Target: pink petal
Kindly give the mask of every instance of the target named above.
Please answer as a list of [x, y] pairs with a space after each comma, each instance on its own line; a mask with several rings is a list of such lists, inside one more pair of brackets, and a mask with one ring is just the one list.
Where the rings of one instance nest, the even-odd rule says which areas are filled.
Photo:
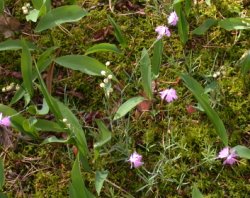
[[229, 147], [226, 147], [222, 149], [219, 153], [219, 154], [217, 158], [227, 158], [229, 155]]

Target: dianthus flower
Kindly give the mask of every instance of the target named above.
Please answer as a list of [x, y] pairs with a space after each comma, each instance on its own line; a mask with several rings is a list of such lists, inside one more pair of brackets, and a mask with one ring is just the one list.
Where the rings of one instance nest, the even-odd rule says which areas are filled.
[[171, 88], [169, 89], [167, 89], [163, 91], [159, 92], [160, 94], [161, 99], [164, 100], [165, 100], [169, 103], [177, 99], [178, 99], [178, 97], [175, 89]]
[[169, 25], [176, 26], [176, 25], [178, 21], [178, 17], [175, 11], [171, 13], [170, 14], [168, 18], [168, 23]]
[[169, 37], [171, 36], [171, 34], [168, 28], [169, 27], [163, 26], [158, 26], [158, 28], [157, 26], [155, 30], [158, 34], [157, 39], [159, 40], [160, 39], [165, 35]]
[[239, 156], [236, 153], [235, 149], [233, 149], [229, 147], [226, 147], [222, 149], [219, 153], [217, 157], [217, 158], [221, 159], [225, 159], [223, 163], [224, 165], [227, 164], [232, 165], [236, 162], [237, 162], [236, 156], [237, 157]]
[[2, 116], [2, 113], [0, 113], [0, 126], [3, 125], [1, 126], [6, 126], [7, 127], [11, 125], [10, 118], [9, 116], [5, 117]]
[[142, 156], [140, 155], [135, 151], [135, 152], [131, 154], [129, 160], [128, 160], [131, 164], [131, 168], [137, 168], [143, 165], [145, 163], [143, 162], [142, 161]]

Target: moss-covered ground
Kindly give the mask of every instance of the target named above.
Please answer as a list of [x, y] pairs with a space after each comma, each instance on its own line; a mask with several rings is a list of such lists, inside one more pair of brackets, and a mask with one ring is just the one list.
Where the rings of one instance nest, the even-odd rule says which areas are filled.
[[[229, 135], [229, 146], [244, 145], [250, 148], [250, 111], [249, 76], [243, 81], [238, 61], [244, 52], [250, 48], [250, 30], [234, 31], [227, 31], [216, 26], [211, 28], [202, 37], [190, 33], [207, 18], [219, 18], [237, 17], [243, 14], [249, 16], [249, 6], [245, 0], [227, 0], [211, 1], [211, 6], [200, 0], [192, 1], [191, 12], [187, 19], [190, 27], [189, 39], [186, 45], [182, 44], [178, 35], [176, 27], [171, 27], [171, 37], [165, 37], [162, 64], [157, 82], [157, 91], [172, 87], [176, 89], [179, 99], [169, 104], [161, 100], [159, 95], [156, 91], [150, 111], [141, 113], [136, 108], [127, 116], [111, 124], [110, 120], [119, 106], [129, 98], [142, 94], [142, 88], [140, 80], [140, 71], [137, 65], [144, 47], [148, 49], [156, 39], [155, 27], [166, 23], [166, 18], [173, 9], [171, 0], [132, 0], [126, 1], [135, 6], [135, 10], [122, 5], [124, 1], [112, 0], [113, 13], [109, 8], [109, 1], [87, 0], [77, 0], [76, 3], [88, 10], [89, 14], [77, 23], [62, 25], [72, 34], [67, 34], [59, 28], [45, 31], [37, 35], [32, 30], [35, 24], [26, 21], [20, 9], [26, 1], [8, 0], [5, 5], [21, 23], [22, 27], [14, 32], [13, 38], [19, 38], [23, 37], [35, 43], [41, 50], [54, 45], [60, 46], [56, 56], [71, 54], [84, 54], [87, 49], [97, 43], [107, 42], [119, 45], [111, 29], [106, 35], [102, 32], [111, 27], [106, 15], [112, 16], [120, 27], [128, 43], [122, 54], [102, 53], [90, 54], [95, 58], [104, 63], [110, 61], [109, 67], [118, 79], [120, 83], [113, 83], [113, 91], [109, 99], [105, 98], [103, 90], [99, 86], [102, 78], [90, 76], [74, 71], [63, 69], [56, 64], [52, 85], [52, 95], [58, 98], [69, 106], [79, 119], [84, 127], [90, 151], [89, 162], [92, 170], [108, 170], [109, 174], [99, 197], [191, 197], [192, 185], [196, 185], [205, 197], [232, 197], [241, 198], [250, 196], [250, 174], [249, 161], [242, 159], [236, 164], [232, 166], [224, 166], [222, 161], [215, 159], [219, 151], [223, 148], [223, 144], [218, 137], [212, 124], [204, 112], [197, 110], [191, 114], [186, 110], [189, 105], [197, 105], [197, 101], [181, 81], [174, 83], [178, 78], [180, 72], [188, 72], [205, 87], [212, 86], [210, 94], [213, 107], [223, 121]], [[70, 178], [70, 173], [74, 159], [74, 154], [71, 145], [57, 144], [49, 144], [41, 145], [41, 140], [28, 140], [16, 136], [11, 138], [14, 146], [6, 150], [1, 146], [1, 155], [4, 160], [6, 182], [3, 190], [10, 197], [67, 197]], [[20, 72], [20, 51], [3, 51], [0, 57], [0, 89], [14, 82], [20, 84], [22, 80], [6, 74], [6, 71], [12, 72]], [[100, 151], [100, 156], [94, 160], [93, 145], [93, 138], [97, 133], [96, 125], [92, 121], [96, 118], [103, 119], [112, 132], [112, 141]], [[130, 154], [135, 150], [143, 156], [144, 165], [137, 169], [131, 169], [130, 164], [127, 160]], [[0, 93], [0, 100], [2, 104], [8, 105], [15, 91]], [[94, 193], [94, 175], [90, 173], [84, 173], [87, 187]], [[20, 102], [14, 105], [15, 110], [22, 110], [25, 103]], [[222, 74], [218, 77], [213, 79], [213, 74], [218, 71]], [[71, 2], [65, 0], [62, 5]], [[100, 41], [95, 40], [101, 37]]]

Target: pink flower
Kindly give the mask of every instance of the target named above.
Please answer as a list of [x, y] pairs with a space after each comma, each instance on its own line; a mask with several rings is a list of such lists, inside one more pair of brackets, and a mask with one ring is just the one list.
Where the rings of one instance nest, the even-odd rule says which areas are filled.
[[167, 89], [163, 91], [159, 92], [160, 94], [161, 99], [164, 100], [165, 100], [169, 103], [177, 99], [178, 99], [178, 97], [175, 89], [171, 88], [169, 89]]
[[168, 23], [169, 25], [176, 26], [176, 25], [178, 21], [178, 17], [175, 11], [171, 13], [170, 14], [168, 18]]
[[11, 125], [10, 118], [9, 116], [5, 117], [2, 117], [2, 113], [0, 113], [0, 125], [5, 126], [7, 127]]
[[223, 163], [224, 165], [227, 164], [231, 165], [235, 163], [236, 162], [237, 162], [236, 156], [237, 157], [239, 156], [237, 155], [235, 150], [231, 148], [227, 147], [224, 148], [220, 151], [218, 156], [217, 158], [221, 159], [225, 159]]
[[134, 153], [130, 155], [130, 157], [128, 161], [130, 161], [131, 165], [131, 168], [137, 168], [143, 165], [145, 163], [143, 162], [142, 161], [142, 156], [140, 155], [135, 151]]
[[158, 26], [158, 28], [157, 26], [155, 30], [158, 34], [157, 39], [159, 40], [160, 39], [165, 35], [169, 37], [171, 36], [171, 34], [168, 28], [169, 27], [163, 26]]

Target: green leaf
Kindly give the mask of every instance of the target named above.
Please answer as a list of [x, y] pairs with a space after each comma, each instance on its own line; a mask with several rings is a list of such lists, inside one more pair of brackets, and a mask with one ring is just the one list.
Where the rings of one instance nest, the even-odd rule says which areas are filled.
[[40, 119], [37, 119], [37, 121], [34, 126], [36, 129], [36, 130], [44, 132], [56, 132], [60, 133], [65, 132], [67, 131], [63, 128], [57, 123], [52, 121]]
[[203, 195], [202, 194], [196, 186], [193, 186], [192, 193], [192, 198], [203, 198]]
[[188, 39], [189, 25], [183, 12], [183, 8], [181, 3], [176, 3], [174, 6], [174, 8], [176, 12], [179, 19], [178, 24], [178, 33], [180, 37], [181, 42], [184, 44], [186, 43]]
[[[0, 51], [11, 50], [18, 50], [23, 48], [22, 41], [20, 40], [7, 40], [5, 41], [0, 43]], [[36, 47], [33, 43], [26, 41], [26, 43], [28, 47], [29, 50], [33, 50], [37, 48]]]
[[249, 50], [245, 52], [242, 56], [239, 62], [240, 62], [241, 69], [241, 73], [245, 76], [248, 72], [250, 69], [250, 50]]
[[96, 149], [101, 147], [105, 144], [111, 140], [111, 136], [112, 136], [110, 131], [109, 130], [101, 120], [96, 120], [96, 124], [97, 123], [100, 134], [98, 138], [98, 141], [94, 144], [94, 148]]
[[101, 63], [97, 60], [93, 58], [87, 56], [81, 55], [67, 55], [55, 59], [55, 62], [60, 65], [70, 69], [76, 70], [90, 75], [94, 75], [101, 76], [101, 71], [106, 71], [107, 74], [111, 74], [114, 76], [110, 70], [106, 68], [104, 64]]
[[208, 19], [204, 21], [203, 24], [198, 27], [194, 30], [193, 29], [192, 33], [198, 35], [202, 35], [210, 28], [218, 23], [218, 21], [214, 19]]
[[241, 145], [238, 145], [233, 148], [235, 149], [237, 153], [241, 158], [250, 159], [250, 149], [246, 147]]
[[97, 44], [87, 49], [87, 52], [86, 50], [85, 55], [92, 54], [90, 53], [103, 52], [108, 52], [121, 53], [121, 51], [115, 46], [117, 45], [106, 43], [99, 43], [101, 44]]
[[39, 12], [40, 14], [39, 10], [34, 9], [29, 12], [30, 13], [26, 16], [26, 20], [28, 21], [31, 21], [36, 22], [39, 16]]
[[28, 135], [32, 137], [37, 137], [37, 134], [35, 130], [34, 133], [31, 131], [26, 131], [24, 127], [23, 128], [23, 123], [28, 122], [21, 114], [18, 114], [18, 112], [12, 108], [8, 106], [1, 104], [0, 105], [0, 113], [1, 111], [4, 115], [5, 116], [10, 116], [11, 122], [11, 126], [18, 130], [19, 131]]
[[71, 173], [71, 178], [72, 182], [70, 186], [70, 198], [94, 198], [95, 196], [91, 193], [89, 192], [84, 183], [83, 176], [81, 174], [80, 167], [79, 158], [78, 155], [74, 163]]
[[85, 135], [85, 133], [83, 130], [81, 125], [76, 117], [67, 106], [58, 100], [54, 98], [53, 99], [53, 103], [55, 103], [57, 107], [58, 106], [60, 110], [60, 114], [62, 115], [62, 118], [66, 118], [68, 123], [70, 124], [70, 129], [71, 133], [75, 136], [78, 148], [81, 153], [85, 156], [87, 156], [88, 152], [88, 147]]
[[135, 107], [140, 103], [146, 99], [143, 97], [134, 97], [132, 98], [131, 98], [121, 105], [117, 111], [113, 119], [114, 120], [116, 120], [124, 116], [125, 115], [131, 110]]
[[108, 171], [96, 171], [95, 178], [95, 188], [97, 192], [98, 196], [100, 196], [100, 193], [103, 186], [103, 184], [108, 175]]
[[205, 0], [206, 4], [209, 6], [211, 6], [211, 0]]
[[178, 4], [184, 1], [185, 0], [174, 0], [173, 5]]
[[27, 91], [29, 94], [31, 98], [33, 94], [32, 76], [32, 60], [31, 55], [29, 50], [24, 39], [22, 45], [23, 47], [21, 57], [21, 70], [24, 83], [24, 87]]
[[112, 25], [114, 29], [114, 33], [117, 40], [121, 45], [121, 46], [125, 48], [127, 46], [127, 42], [121, 31], [120, 27], [118, 25], [114, 20], [113, 18], [108, 15], [108, 19], [111, 24]]
[[191, 4], [192, 4], [191, 0], [185, 0], [185, 12], [187, 16], [189, 16], [191, 9]]
[[0, 0], [0, 14], [2, 14], [4, 10], [4, 0]]
[[140, 68], [142, 79], [142, 85], [144, 89], [144, 91], [149, 99], [152, 99], [153, 95], [152, 90], [152, 80], [151, 67], [151, 63], [147, 50], [144, 48], [142, 52], [140, 63]]
[[0, 191], [2, 191], [5, 181], [4, 168], [4, 164], [2, 159], [0, 156]]
[[199, 83], [194, 79], [190, 76], [186, 74], [181, 74], [181, 77], [187, 87], [193, 94], [201, 106], [204, 110], [208, 117], [210, 119], [214, 126], [218, 135], [221, 139], [225, 146], [229, 145], [228, 144], [228, 136], [224, 125], [222, 121], [216, 112], [216, 111], [211, 108], [209, 103], [209, 99], [205, 91]]
[[79, 20], [83, 17], [87, 15], [87, 12], [83, 9], [80, 7], [76, 5], [70, 5], [66, 6], [63, 6], [53, 9], [46, 14], [46, 15], [41, 18], [36, 28], [35, 27], [35, 32], [40, 32], [47, 29], [50, 29], [63, 23], [70, 22], [74, 22]]
[[[53, 58], [51, 54], [57, 47], [52, 47], [48, 49], [39, 57], [37, 64], [38, 69], [40, 73], [44, 71], [50, 64], [52, 62], [52, 58]], [[10, 105], [12, 105], [19, 101], [25, 94], [25, 90], [23, 88], [24, 84], [22, 83], [19, 90], [16, 92], [12, 99], [10, 103]], [[37, 75], [36, 71], [33, 71], [32, 77], [32, 81], [36, 80], [37, 79]]]
[[54, 143], [66, 143], [64, 144], [68, 143], [69, 139], [58, 139], [57, 137], [53, 136], [50, 137], [45, 139], [42, 143], [43, 146], [43, 144]]
[[160, 39], [155, 43], [154, 47], [153, 52], [152, 62], [151, 60], [152, 64], [152, 72], [154, 76], [154, 78], [157, 78], [158, 77], [161, 64], [162, 59], [163, 47], [163, 43], [162, 39]]
[[250, 27], [250, 18], [225, 18], [227, 19], [220, 20], [218, 24], [221, 28], [225, 28], [224, 29], [229, 31], [234, 30], [249, 29]]

